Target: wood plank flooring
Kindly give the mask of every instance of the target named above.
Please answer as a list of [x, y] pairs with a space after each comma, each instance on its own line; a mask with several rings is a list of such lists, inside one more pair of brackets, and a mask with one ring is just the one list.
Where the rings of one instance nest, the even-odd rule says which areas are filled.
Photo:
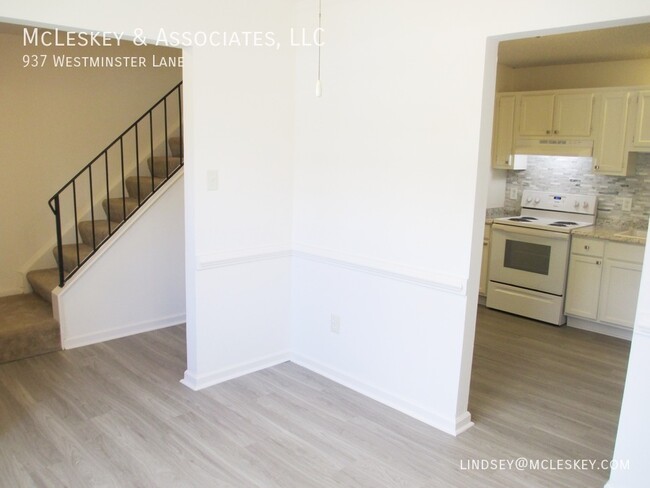
[[0, 365], [0, 486], [17, 487], [373, 487], [601, 487], [609, 477], [607, 471], [493, 470], [466, 470], [469, 459], [609, 459], [612, 453], [629, 347], [627, 342], [577, 330], [549, 326], [480, 308], [469, 407], [476, 425], [456, 439], [289, 362], [196, 393], [179, 384], [185, 368], [184, 327], [175, 327], [78, 349], [65, 351]]

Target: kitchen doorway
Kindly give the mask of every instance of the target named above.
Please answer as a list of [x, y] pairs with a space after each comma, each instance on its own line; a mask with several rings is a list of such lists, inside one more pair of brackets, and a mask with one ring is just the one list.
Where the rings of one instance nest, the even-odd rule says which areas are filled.
[[[616, 397], [617, 401], [607, 406], [610, 412], [605, 414], [617, 424], [630, 343], [573, 328], [557, 328], [528, 319], [479, 307], [475, 336], [469, 409], [475, 422], [495, 422], [499, 416], [495, 412], [508, 410], [510, 415], [529, 415], [541, 421], [535, 425], [527, 423], [529, 428], [543, 436], [556, 429], [564, 432], [567, 438], [579, 437], [601, 422], [565, 408], [555, 413], [561, 418], [547, 426], [542, 415], [533, 414], [536, 408], [547, 412], [559, 407], [567, 407], [567, 401], [582, 401], [556, 395], [567, 382], [583, 393], [593, 394], [603, 387], [597, 383], [592, 385], [582, 375], [597, 366], [587, 361], [587, 356], [602, 364], [612, 361], [617, 365], [608, 371], [616, 371], [606, 382], [610, 398]], [[525, 38], [520, 36], [488, 40], [487, 80], [494, 73], [496, 93], [503, 92], [595, 88], [609, 84], [616, 86], [650, 85], [649, 71], [634, 73], [634, 64], [650, 64], [650, 55], [638, 62], [638, 53], [630, 52], [629, 57], [620, 59], [567, 58], [583, 37], [588, 38], [596, 31], [585, 25], [585, 30], [568, 33], [536, 33]], [[535, 172], [549, 176], [548, 188], [540, 188], [540, 180], [512, 171], [490, 169], [486, 183], [488, 187], [487, 204], [488, 211], [500, 207], [515, 214], [520, 208], [521, 189], [552, 190], [558, 186], [558, 178], [552, 174], [553, 170], [548, 164]], [[584, 192], [584, 186], [591, 185], [606, 195], [599, 205], [610, 222], [616, 221], [624, 210], [617, 184], [630, 191], [624, 177], [612, 177], [611, 188], [593, 176], [578, 178], [565, 172], [560, 176]], [[566, 360], [570, 361], [557, 379], [556, 389], [543, 394], [545, 387], [553, 383], [553, 368]], [[634, 226], [647, 229], [649, 212], [639, 206]], [[609, 442], [609, 457], [613, 452], [617, 425], [610, 429], [600, 442]], [[619, 67], [626, 66], [628, 73], [607, 71], [602, 63], [618, 63]], [[509, 58], [521, 64], [497, 69], [497, 58], [500, 63]], [[543, 49], [544, 40], [574, 43]], [[573, 169], [590, 169], [591, 162], [573, 163]], [[589, 78], [588, 71], [601, 71], [603, 76]], [[585, 357], [581, 346], [596, 348]], [[598, 401], [585, 398], [587, 410]], [[640, 163], [650, 166], [650, 158], [643, 156]], [[641, 195], [650, 188], [634, 188]], [[629, 178], [644, 180], [633, 173]], [[501, 51], [500, 46], [507, 46], [510, 51]], [[571, 433], [570, 424], [579, 428]]]

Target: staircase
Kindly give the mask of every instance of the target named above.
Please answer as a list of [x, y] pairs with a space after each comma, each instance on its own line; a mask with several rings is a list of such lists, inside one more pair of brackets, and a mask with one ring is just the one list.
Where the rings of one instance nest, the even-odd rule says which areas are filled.
[[[80, 239], [79, 244], [62, 244], [63, 268], [66, 278], [78, 267], [78, 262], [83, 263], [97, 247], [101, 244], [139, 207], [141, 203], [162, 185], [166, 181], [167, 173], [172, 174], [182, 165], [181, 144], [180, 136], [167, 139], [171, 154], [168, 167], [166, 156], [157, 156], [148, 160], [149, 170], [153, 176], [132, 176], [125, 179], [125, 185], [128, 195], [103, 200], [102, 205], [106, 218], [101, 220], [83, 220], [78, 223], [78, 228]], [[36, 294], [45, 300], [51, 303], [51, 293], [59, 284], [59, 268], [32, 270], [27, 273], [27, 279]], [[60, 267], [57, 246], [52, 251], [55, 259]]]
[[[178, 131], [182, 133], [181, 108], [181, 84], [173, 89], [83, 169], [50, 200], [50, 206], [55, 214], [57, 230], [57, 245], [52, 251], [58, 267], [28, 271], [26, 278], [35, 293], [0, 298], [0, 363], [11, 361], [46, 353], [61, 350], [60, 326], [52, 315], [52, 291], [58, 286], [62, 286], [138, 209], [156, 191], [183, 166], [183, 144], [182, 137], [168, 137], [168, 100], [171, 95], [178, 97]], [[157, 109], [164, 112], [164, 156], [154, 155], [154, 114]], [[72, 195], [74, 207], [69, 210], [67, 216], [74, 234], [72, 243], [63, 244], [63, 201], [66, 192]], [[109, 156], [114, 147], [118, 147], [121, 155], [121, 178], [116, 185], [109, 183]], [[94, 208], [96, 201], [92, 198], [94, 189], [93, 175], [101, 174], [105, 168], [106, 181], [102, 183], [106, 197], [101, 200], [102, 216]], [[142, 125], [149, 129], [147, 143], [150, 148], [146, 162], [147, 170], [139, 167], [141, 153], [137, 136], [143, 132]], [[90, 199], [88, 212], [82, 212], [78, 207], [81, 182], [90, 181], [89, 191]], [[124, 154], [125, 140], [128, 136], [135, 140], [134, 168], [126, 168]], [[121, 196], [112, 196], [118, 191], [110, 186], [116, 186]], [[83, 213], [87, 218], [79, 217]]]

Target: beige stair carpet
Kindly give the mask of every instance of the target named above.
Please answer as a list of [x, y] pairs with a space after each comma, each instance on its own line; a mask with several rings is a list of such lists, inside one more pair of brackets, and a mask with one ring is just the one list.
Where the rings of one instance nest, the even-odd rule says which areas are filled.
[[7, 362], [61, 350], [60, 328], [58, 323], [52, 316], [52, 309], [50, 304], [34, 294], [24, 294], [0, 298], [0, 363]]

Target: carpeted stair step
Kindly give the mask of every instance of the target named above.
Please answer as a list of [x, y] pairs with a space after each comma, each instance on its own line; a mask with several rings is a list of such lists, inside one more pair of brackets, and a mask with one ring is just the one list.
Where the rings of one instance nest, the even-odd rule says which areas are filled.
[[[77, 255], [77, 248], [76, 244], [67, 244], [62, 246], [64, 269], [67, 273], [73, 270], [78, 266]], [[92, 247], [82, 243], [79, 243], [79, 262], [82, 262], [92, 251]], [[53, 253], [56, 261], [58, 262], [58, 254], [56, 246], [53, 251]]]
[[35, 293], [45, 300], [51, 303], [52, 301], [51, 293], [59, 284], [59, 275], [58, 268], [51, 268], [49, 269], [42, 269], [29, 271], [26, 276], [27, 279]]
[[[79, 233], [83, 243], [93, 248], [93, 221], [81, 221], [78, 226]], [[109, 226], [107, 220], [94, 220], [94, 226], [95, 240], [94, 245], [97, 246], [109, 236]]]
[[174, 156], [178, 157], [182, 156], [182, 144], [181, 137], [170, 137], [168, 140], [168, 144], [171, 151], [171, 155]]
[[34, 294], [25, 294], [0, 298], [0, 363], [7, 362], [61, 350], [60, 328], [58, 323], [52, 316], [52, 310], [51, 305]]
[[[149, 168], [151, 172], [155, 177], [166, 178], [168, 174], [172, 174], [174, 170], [180, 166], [181, 161], [181, 157], [177, 156], [170, 156], [168, 159], [164, 156], [157, 156], [153, 158], [153, 163], [150, 157], [148, 161]], [[168, 160], [168, 173], [166, 166]]]
[[137, 209], [138, 205], [137, 198], [127, 197], [125, 198], [120, 197], [116, 198], [112, 198], [109, 200], [105, 200], [101, 203], [106, 214], [110, 219], [111, 222], [121, 222], [126, 219], [124, 211], [126, 207], [126, 214], [127, 216]]
[[163, 178], [152, 177], [148, 176], [141, 176], [139, 177], [133, 176], [127, 178], [125, 182], [129, 196], [138, 199], [138, 185], [140, 190], [140, 201], [144, 200], [149, 195], [152, 193], [152, 179], [153, 181], [153, 187], [156, 188], [164, 182]]

